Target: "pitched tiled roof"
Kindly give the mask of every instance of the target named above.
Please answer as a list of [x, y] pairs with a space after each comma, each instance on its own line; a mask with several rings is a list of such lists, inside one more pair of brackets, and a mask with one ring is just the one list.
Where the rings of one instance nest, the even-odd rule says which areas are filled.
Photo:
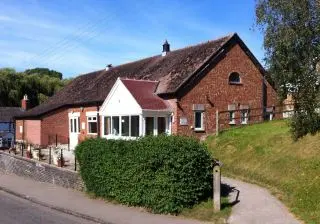
[[20, 107], [0, 107], [0, 123], [3, 122], [9, 122], [13, 121], [13, 117], [16, 116], [20, 115], [24, 112], [23, 111]]
[[141, 80], [125, 79], [121, 79], [122, 82], [126, 87], [135, 99], [142, 109], [153, 110], [164, 110], [169, 109], [169, 107], [163, 99], [158, 96], [155, 92], [156, 89], [159, 82], [157, 81]]
[[104, 69], [83, 75], [77, 77], [63, 89], [53, 96], [45, 103], [34, 108], [24, 113], [23, 117], [28, 117], [39, 116], [50, 111], [66, 105], [93, 103], [93, 102], [102, 103], [108, 94], [118, 77], [144, 80], [144, 79], [160, 81], [156, 91], [157, 94], [163, 94], [174, 93], [180, 86], [184, 82], [188, 79], [225, 44], [237, 34], [233, 34], [221, 38], [196, 45], [168, 52], [166, 56], [158, 55], [133, 62], [113, 67], [108, 70]]

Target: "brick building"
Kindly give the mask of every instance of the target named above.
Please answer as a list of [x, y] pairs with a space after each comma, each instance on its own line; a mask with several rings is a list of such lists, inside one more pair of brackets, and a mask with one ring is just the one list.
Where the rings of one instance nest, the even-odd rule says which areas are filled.
[[[113, 67], [109, 66], [105, 69], [79, 76], [45, 103], [25, 112], [22, 116], [16, 117], [16, 139], [40, 145], [46, 145], [52, 143], [52, 138], [57, 137], [59, 142], [66, 143], [70, 140], [72, 148], [80, 141], [86, 138], [99, 136], [109, 138], [132, 138], [149, 134], [167, 133], [201, 137], [216, 131], [216, 111], [228, 111], [229, 121], [219, 126], [226, 126], [240, 123], [245, 124], [250, 120], [262, 120], [263, 116], [254, 116], [254, 113], [272, 113], [272, 108], [277, 102], [276, 92], [264, 78], [265, 70], [236, 33], [221, 38], [196, 45], [172, 51], [168, 42], [164, 43], [162, 54], [137, 61]], [[257, 111], [250, 108], [262, 108]]]

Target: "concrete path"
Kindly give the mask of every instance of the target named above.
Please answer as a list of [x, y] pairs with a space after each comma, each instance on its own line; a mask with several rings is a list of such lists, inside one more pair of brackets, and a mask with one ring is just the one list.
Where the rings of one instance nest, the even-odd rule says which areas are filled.
[[[241, 181], [223, 177], [221, 182], [235, 188], [235, 189], [239, 191], [239, 202], [234, 205], [232, 209], [232, 213], [228, 221], [231, 224], [297, 224], [301, 223], [294, 218], [294, 217], [282, 203], [268, 192], [267, 190], [256, 185], [245, 183]], [[237, 196], [237, 191], [233, 191], [230, 195], [230, 201], [234, 202]]]
[[129, 208], [125, 206], [110, 204], [100, 200], [94, 200], [87, 197], [84, 193], [41, 182], [36, 182], [30, 179], [20, 177], [10, 174], [6, 174], [0, 173], [0, 190], [10, 193], [47, 207], [83, 218], [100, 223], [121, 224], [200, 224], [201, 222], [193, 220], [184, 219], [172, 216], [150, 214], [141, 210], [143, 209], [135, 208]]

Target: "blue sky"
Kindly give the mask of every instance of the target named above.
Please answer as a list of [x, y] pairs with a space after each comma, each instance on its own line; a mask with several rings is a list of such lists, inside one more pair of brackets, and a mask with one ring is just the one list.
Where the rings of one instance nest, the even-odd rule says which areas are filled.
[[144, 1], [132, 0], [123, 1], [93, 0], [1, 0], [0, 5], [0, 67], [12, 67], [20, 71], [28, 68], [39, 67], [46, 67], [62, 72], [65, 77], [71, 77], [88, 72], [104, 68], [108, 64], [117, 65], [161, 53], [163, 41], [168, 38], [172, 50], [213, 39], [234, 32], [238, 33], [259, 60], [262, 60], [264, 52], [262, 47], [263, 37], [257, 29], [253, 30], [254, 18], [254, 0], [241, 1], [237, 0], [206, 0], [196, 1], [192, 0], [170, 1], [161, 0], [157, 1], [148, 0]]

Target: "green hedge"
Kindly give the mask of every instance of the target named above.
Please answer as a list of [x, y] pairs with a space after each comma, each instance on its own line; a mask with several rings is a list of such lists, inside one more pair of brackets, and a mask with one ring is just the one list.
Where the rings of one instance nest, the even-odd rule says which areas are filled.
[[136, 206], [142, 206], [148, 208], [156, 213], [178, 213], [185, 207], [190, 207], [202, 200], [210, 197], [212, 190], [212, 159], [205, 146], [194, 139], [180, 136], [163, 136], [154, 137], [150, 136], [134, 141], [97, 139], [89, 139], [79, 144], [76, 150], [76, 156], [80, 166], [80, 173], [85, 184], [87, 191], [96, 195], [96, 196], [118, 201], [121, 203]]

